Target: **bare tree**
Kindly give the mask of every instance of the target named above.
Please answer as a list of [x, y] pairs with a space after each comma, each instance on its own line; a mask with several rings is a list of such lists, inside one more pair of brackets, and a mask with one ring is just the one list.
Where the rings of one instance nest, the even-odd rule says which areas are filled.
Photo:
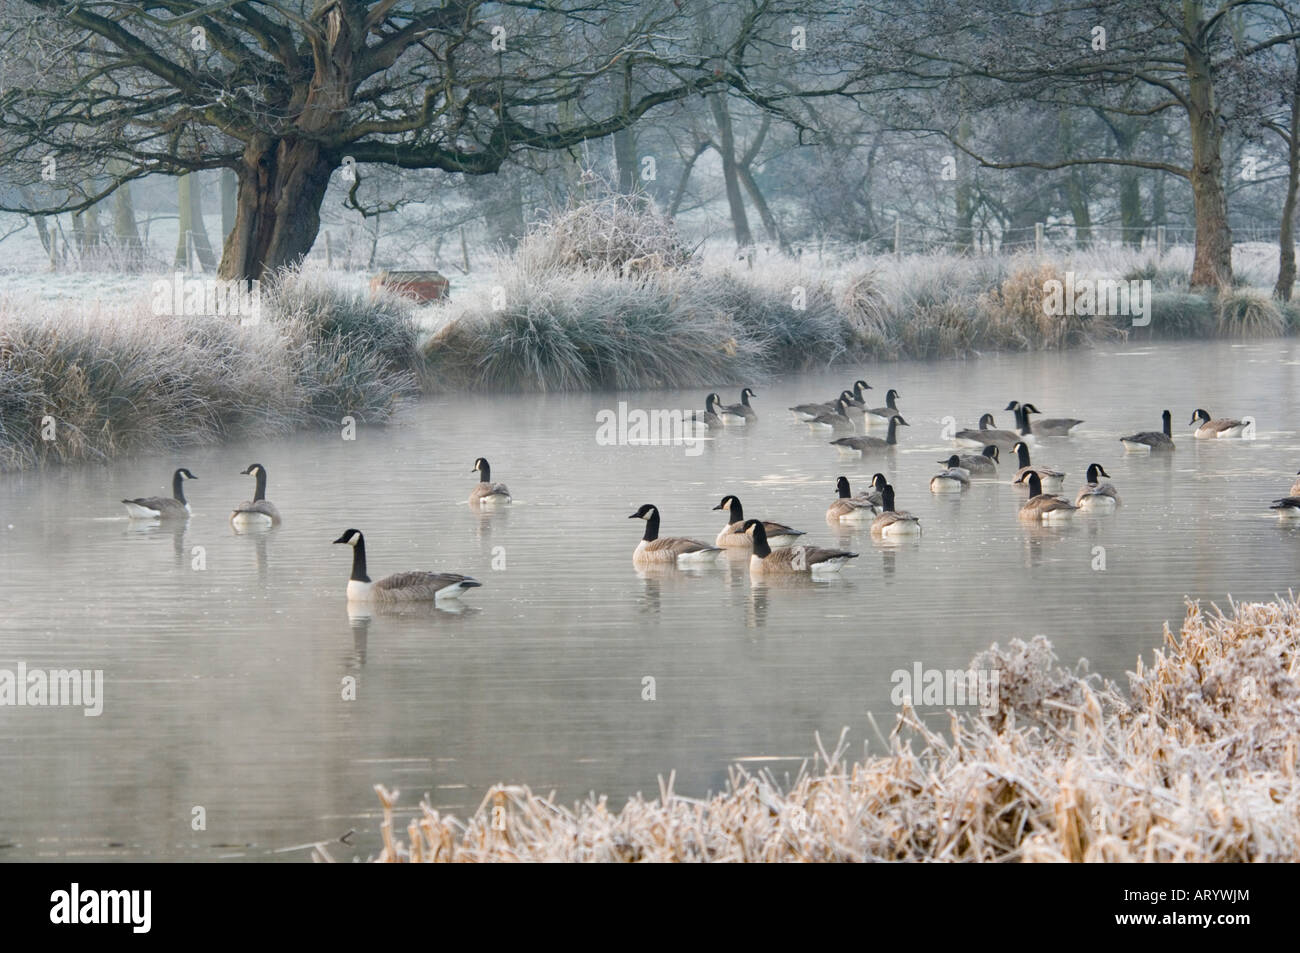
[[[680, 0], [552, 0], [546, 3], [449, 0], [435, 7], [417, 0], [319, 0], [300, 2], [173, 0], [157, 5], [125, 5], [115, 0], [25, 0], [0, 13], [0, 49], [15, 74], [41, 78], [8, 86], [0, 98], [0, 154], [9, 175], [33, 187], [39, 206], [15, 205], [7, 210], [36, 213], [87, 209], [125, 182], [157, 171], [173, 175], [227, 167], [238, 176], [236, 220], [226, 239], [220, 272], [224, 278], [252, 278], [303, 258], [317, 237], [320, 207], [332, 174], [344, 166], [350, 176], [367, 163], [481, 175], [494, 173], [520, 150], [561, 150], [624, 130], [655, 107], [722, 88], [771, 110], [795, 98], [845, 92], [848, 80], [832, 77], [820, 89], [757, 88], [752, 67], [761, 58], [785, 57], [780, 72], [794, 77], [800, 60], [769, 38], [807, 8], [794, 0], [738, 0], [709, 56], [697, 53]], [[50, 159], [60, 167], [57, 179], [39, 175]], [[125, 172], [109, 171], [109, 160], [123, 163]]]

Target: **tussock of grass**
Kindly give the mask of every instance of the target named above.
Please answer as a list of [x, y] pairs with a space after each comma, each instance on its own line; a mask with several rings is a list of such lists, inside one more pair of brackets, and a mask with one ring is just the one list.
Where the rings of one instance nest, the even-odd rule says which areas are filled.
[[628, 281], [609, 269], [579, 273], [550, 270], [519, 274], [498, 289], [505, 306], [500, 311], [453, 305], [451, 316], [424, 346], [431, 372], [445, 386], [508, 391], [531, 390], [549, 391], [687, 386], [702, 383], [752, 381], [765, 366], [763, 346], [740, 322], [736, 310], [721, 303], [727, 289], [703, 296], [690, 276], [668, 271], [646, 275], [642, 281]]
[[1216, 326], [1214, 308], [1209, 298], [1203, 295], [1184, 292], [1165, 292], [1152, 294], [1150, 334], [1159, 336], [1183, 338], [1213, 336]]
[[[415, 321], [392, 300], [369, 306], [357, 297], [292, 274], [284, 275], [263, 303], [261, 323], [244, 325], [229, 317], [154, 315], [146, 292], [137, 304], [107, 317], [82, 315], [64, 303], [37, 308], [0, 300], [0, 470], [14, 470], [43, 464], [108, 459], [125, 452], [157, 452], [244, 436], [274, 435], [313, 425], [336, 425], [345, 414], [370, 423], [384, 423], [402, 404], [418, 395], [418, 372], [423, 365], [415, 345]], [[47, 417], [53, 424], [54, 440], [45, 439]]]
[[1234, 606], [1228, 614], [1191, 604], [1178, 638], [1165, 629], [1165, 647], [1148, 667], [1139, 664], [1127, 694], [1083, 670], [1062, 670], [1044, 638], [994, 647], [974, 660], [972, 668], [1000, 668], [1002, 708], [995, 717], [952, 715], [947, 735], [933, 731], [905, 708], [886, 741], [887, 753], [849, 763], [844, 744], [818, 754], [790, 784], [734, 766], [724, 792], [701, 800], [675, 793], [671, 777], [655, 799], [633, 798], [617, 813], [601, 797], [568, 808], [519, 786], [495, 786], [472, 816], [461, 822], [424, 804], [401, 836], [391, 821], [397, 794], [376, 786], [385, 812], [381, 861], [469, 862], [528, 861], [873, 861], [1171, 862], [1295, 861], [1300, 858], [1300, 784], [1295, 773], [1300, 736], [1300, 605], [1291, 600]]
[[686, 266], [691, 261], [691, 250], [683, 241], [672, 221], [665, 216], [644, 195], [615, 192], [593, 179], [587, 183], [588, 199], [573, 204], [531, 227], [517, 249], [517, 258], [534, 270], [601, 271], [609, 269], [628, 277]]
[[1236, 289], [1219, 295], [1216, 309], [1217, 323], [1216, 331], [1220, 336], [1238, 338], [1279, 336], [1286, 331], [1287, 321], [1277, 301], [1264, 292], [1250, 289]]

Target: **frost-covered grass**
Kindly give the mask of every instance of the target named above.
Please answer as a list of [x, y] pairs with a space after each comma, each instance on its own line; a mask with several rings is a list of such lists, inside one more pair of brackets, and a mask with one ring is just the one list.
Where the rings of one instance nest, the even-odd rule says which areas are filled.
[[385, 814], [381, 861], [466, 862], [570, 861], [609, 862], [905, 861], [1086, 862], [1275, 862], [1300, 860], [1300, 606], [1291, 600], [1234, 606], [1226, 614], [1190, 606], [1178, 638], [1165, 629], [1165, 645], [1149, 668], [1140, 663], [1127, 692], [1083, 671], [1060, 669], [1045, 638], [993, 648], [974, 659], [972, 669], [1000, 669], [1001, 709], [993, 715], [951, 716], [947, 733], [936, 732], [905, 708], [877, 754], [852, 762], [844, 744], [818, 753], [791, 782], [734, 766], [724, 791], [699, 799], [674, 792], [671, 776], [655, 799], [634, 796], [617, 812], [600, 796], [568, 807], [520, 786], [496, 786], [468, 819], [447, 816], [425, 803], [403, 831], [393, 829], [392, 810], [399, 794], [376, 786]]
[[383, 424], [405, 402], [417, 396], [424, 366], [416, 347], [417, 325], [406, 302], [386, 296], [372, 302], [363, 291], [348, 291], [300, 274], [288, 274], [264, 297], [260, 323], [244, 324], [230, 317], [155, 315], [148, 293], [101, 313], [88, 313], [74, 301], [32, 302], [0, 298], [0, 471], [47, 463], [110, 458], [124, 452], [160, 450], [337, 423], [345, 415]]
[[[155, 281], [173, 276], [42, 273], [8, 275], [0, 305], [0, 468], [110, 456], [128, 449], [153, 449], [320, 424], [351, 415], [382, 422], [409, 397], [441, 389], [533, 391], [719, 386], [841, 363], [971, 356], [987, 350], [1065, 349], [1128, 334], [1128, 319], [1046, 315], [1044, 283], [1074, 273], [1075, 279], [1149, 279], [1154, 292], [1152, 325], [1143, 335], [1255, 337], [1291, 333], [1300, 323], [1300, 308], [1281, 307], [1268, 296], [1278, 252], [1265, 246], [1241, 246], [1234, 252], [1240, 286], [1216, 298], [1186, 291], [1191, 249], [1172, 249], [1159, 261], [1151, 250], [1050, 250], [1042, 260], [1033, 255], [783, 255], [761, 247], [741, 256], [712, 244], [692, 249], [653, 205], [627, 196], [597, 196], [539, 223], [513, 253], [495, 255], [467, 278], [452, 274], [451, 301], [420, 307], [392, 295], [371, 296], [366, 275], [307, 266], [264, 285], [263, 325], [249, 328], [222, 318], [156, 316], [150, 309]], [[57, 440], [42, 439], [46, 418], [56, 421]]]

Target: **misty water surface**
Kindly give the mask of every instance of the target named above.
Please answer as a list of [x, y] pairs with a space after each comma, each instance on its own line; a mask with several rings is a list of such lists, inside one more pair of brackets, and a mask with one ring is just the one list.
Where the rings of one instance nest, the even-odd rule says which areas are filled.
[[[307, 859], [311, 842], [327, 841], [335, 858], [372, 855], [379, 845], [376, 782], [398, 789], [408, 812], [425, 793], [441, 811], [471, 812], [493, 782], [521, 782], [570, 802], [589, 793], [658, 793], [657, 775], [677, 770], [676, 790], [698, 796], [719, 788], [736, 760], [786, 773], [846, 725], [857, 748], [893, 719], [891, 672], [906, 667], [960, 668], [991, 642], [1047, 634], [1064, 662], [1087, 656], [1094, 669], [1116, 679], [1159, 644], [1163, 622], [1181, 620], [1185, 600], [1265, 599], [1296, 585], [1300, 535], [1270, 517], [1267, 502], [1286, 493], [1300, 464], [1295, 342], [1127, 345], [1092, 351], [875, 366], [753, 384], [758, 425], [719, 434], [693, 456], [682, 447], [598, 446], [595, 416], [623, 399], [632, 407], [702, 407], [704, 392], [442, 397], [419, 404], [390, 429], [360, 428], [355, 441], [319, 434], [0, 478], [0, 665], [104, 670], [104, 714], [94, 719], [75, 709], [0, 708], [0, 858]], [[1115, 515], [1081, 516], [1062, 530], [1026, 528], [1016, 517], [1022, 493], [1005, 483], [1015, 466], [1004, 456], [1001, 482], [979, 482], [959, 498], [932, 497], [926, 483], [951, 448], [940, 436], [946, 415], [969, 427], [987, 410], [1009, 428], [1011, 398], [1087, 422], [1073, 438], [1044, 440], [1035, 461], [1068, 471], [1065, 492], [1073, 498], [1089, 462], [1103, 462], [1125, 501]], [[664, 532], [712, 539], [724, 521], [711, 509], [726, 492], [740, 495], [748, 514], [791, 523], [817, 544], [845, 544], [862, 554], [830, 582], [754, 586], [742, 560], [713, 570], [641, 576], [630, 559], [644, 524], [626, 517], [645, 501], [661, 507]], [[418, 568], [461, 570], [482, 580], [460, 611], [350, 616], [344, 595], [350, 552], [330, 542], [352, 525], [367, 533], [371, 576]], [[826, 399], [862, 375], [878, 402], [892, 385], [908, 422], [896, 451], [850, 464], [784, 410], [790, 403]], [[922, 516], [923, 538], [891, 547], [824, 522], [838, 473], [862, 486], [879, 469], [898, 487], [899, 505]], [[117, 500], [163, 492], [180, 464], [199, 475], [187, 488], [195, 513], [183, 529], [132, 527]], [[266, 536], [236, 536], [226, 518], [253, 486], [239, 471], [254, 460], [265, 465], [285, 524]], [[1185, 425], [1194, 408], [1258, 419], [1256, 441], [1194, 441]], [[515, 495], [514, 507], [483, 517], [465, 505], [479, 454]], [[1158, 426], [1162, 408], [1173, 410], [1177, 451], [1167, 456], [1124, 455], [1117, 436]], [[206, 811], [206, 831], [190, 829], [195, 806]], [[347, 676], [356, 677], [356, 700], [341, 699]], [[644, 678], [655, 678], [655, 701], [642, 700]], [[1106, 571], [1093, 570], [1097, 547], [1105, 548]]]

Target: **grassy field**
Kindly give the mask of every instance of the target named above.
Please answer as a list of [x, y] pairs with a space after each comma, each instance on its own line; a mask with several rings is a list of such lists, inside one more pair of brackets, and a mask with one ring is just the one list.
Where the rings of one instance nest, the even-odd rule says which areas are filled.
[[972, 661], [972, 668], [999, 668], [1001, 709], [992, 715], [952, 715], [946, 732], [933, 731], [905, 707], [875, 754], [851, 760], [842, 736], [834, 750], [821, 748], [794, 780], [733, 768], [726, 790], [701, 800], [677, 794], [669, 777], [654, 800], [636, 796], [615, 812], [603, 796], [568, 808], [515, 785], [490, 790], [474, 815], [463, 820], [442, 815], [425, 803], [404, 830], [394, 830], [392, 811], [399, 795], [376, 786], [385, 814], [380, 861], [449, 862], [583, 861], [588, 862], [928, 861], [1061, 862], [1239, 862], [1300, 860], [1300, 784], [1296, 772], [1300, 727], [1300, 606], [1290, 598], [1277, 602], [1233, 605], [1226, 613], [1191, 605], [1177, 637], [1168, 630], [1151, 666], [1139, 665], [1126, 692], [1078, 669], [1061, 669], [1044, 637], [993, 648]]

